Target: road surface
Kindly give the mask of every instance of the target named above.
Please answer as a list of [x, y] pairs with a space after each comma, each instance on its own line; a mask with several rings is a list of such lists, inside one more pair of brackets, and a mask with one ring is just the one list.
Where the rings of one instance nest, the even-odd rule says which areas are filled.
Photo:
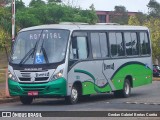
[[[114, 98], [113, 93], [107, 94], [92, 95], [90, 98], [82, 100], [78, 104], [74, 105], [66, 105], [64, 101], [64, 99], [46, 98], [48, 99], [43, 98], [37, 99], [34, 100], [33, 104], [29, 105], [23, 105], [19, 102], [8, 103], [2, 104], [0, 106], [0, 111], [47, 111], [94, 111], [160, 111], [160, 81], [153, 81], [153, 83], [149, 85], [139, 87], [135, 88], [132, 89], [132, 93], [130, 97], [128, 98]], [[145, 118], [146, 120], [150, 120], [152, 118]], [[160, 119], [160, 118], [153, 118], [157, 120]], [[68, 120], [70, 119], [72, 118], [68, 118]], [[113, 118], [116, 119], [118, 118]]]

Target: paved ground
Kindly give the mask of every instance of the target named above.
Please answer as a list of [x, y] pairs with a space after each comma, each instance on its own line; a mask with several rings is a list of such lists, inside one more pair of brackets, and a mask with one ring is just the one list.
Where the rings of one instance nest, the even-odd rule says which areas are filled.
[[111, 94], [102, 94], [94, 96], [92, 96], [88, 99], [86, 99], [75, 105], [66, 105], [63, 99], [59, 99], [49, 98], [45, 99], [43, 98], [39, 99], [35, 99], [32, 105], [26, 106], [27, 105], [23, 105], [19, 102], [9, 103], [1, 104], [0, 107], [0, 111], [4, 111], [2, 110], [8, 111], [12, 110], [12, 111], [16, 110], [20, 110], [24, 111], [28, 110], [29, 111], [31, 110], [36, 111], [40, 110], [49, 111], [67, 111], [71, 110], [75, 111], [86, 111], [90, 110], [88, 111], [96, 110], [94, 111], [101, 110], [107, 111], [116, 110], [143, 110], [160, 111], [160, 82], [158, 81], [154, 81], [153, 84], [148, 85], [132, 89], [132, 94], [130, 98], [113, 98], [115, 97]]
[[[54, 98], [44, 99], [45, 98], [37, 99], [35, 100], [32, 105], [23, 105], [19, 102], [15, 102], [11, 103], [0, 104], [0, 111], [48, 111], [96, 111], [160, 111], [160, 81], [154, 81], [153, 84], [136, 88], [132, 89], [132, 96], [129, 98], [114, 98], [113, 94], [104, 94], [93, 96], [92, 96], [88, 99], [86, 99], [75, 105], [66, 105], [63, 99], [52, 99]], [[154, 119], [159, 120], [160, 118], [133, 118], [133, 120], [136, 119], [136, 120], [141, 119], [139, 120], [143, 119], [147, 120]], [[62, 119], [60, 120], [67, 119], [61, 117], [59, 118], [53, 118], [56, 119]], [[76, 119], [74, 118], [67, 118], [69, 120]], [[91, 120], [94, 118], [86, 118], [88, 119], [86, 120]], [[118, 118], [111, 118], [114, 120], [117, 120]], [[105, 118], [100, 118], [101, 119], [107, 119]], [[79, 118], [79, 120], [83, 119], [81, 118]], [[95, 118], [94, 117], [95, 120], [99, 118]], [[126, 119], [128, 118], [124, 118], [124, 120]], [[119, 118], [120, 119], [122, 119], [123, 118]], [[46, 118], [49, 119], [51, 118]]]

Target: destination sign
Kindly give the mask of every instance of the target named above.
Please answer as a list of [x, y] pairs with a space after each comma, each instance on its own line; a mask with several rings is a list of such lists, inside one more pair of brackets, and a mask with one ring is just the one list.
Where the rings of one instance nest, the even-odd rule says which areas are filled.
[[39, 34], [34, 33], [29, 35], [29, 39], [32, 40], [38, 40], [41, 36], [41, 39], [61, 39], [62, 38], [60, 33], [55, 33], [57, 32], [51, 33], [47, 33], [49, 32], [45, 33]]

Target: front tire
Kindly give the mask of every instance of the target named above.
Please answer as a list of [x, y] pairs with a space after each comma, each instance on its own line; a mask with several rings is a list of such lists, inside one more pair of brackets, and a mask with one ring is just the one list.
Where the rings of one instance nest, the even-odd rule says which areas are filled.
[[131, 85], [129, 80], [127, 78], [124, 83], [123, 89], [121, 90], [115, 91], [114, 94], [115, 97], [119, 97], [126, 98], [130, 96], [131, 90]]
[[77, 86], [73, 86], [71, 90], [71, 95], [70, 96], [66, 96], [65, 99], [68, 104], [76, 104], [78, 102], [80, 94], [79, 95], [80, 92]]
[[26, 105], [30, 105], [32, 103], [33, 99], [33, 97], [24, 96], [20, 96], [20, 100], [22, 104]]

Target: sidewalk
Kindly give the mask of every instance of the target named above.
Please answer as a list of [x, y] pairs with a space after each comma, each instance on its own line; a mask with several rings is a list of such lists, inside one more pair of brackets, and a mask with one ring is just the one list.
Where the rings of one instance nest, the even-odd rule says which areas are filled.
[[153, 81], [160, 81], [160, 77], [153, 77]]

